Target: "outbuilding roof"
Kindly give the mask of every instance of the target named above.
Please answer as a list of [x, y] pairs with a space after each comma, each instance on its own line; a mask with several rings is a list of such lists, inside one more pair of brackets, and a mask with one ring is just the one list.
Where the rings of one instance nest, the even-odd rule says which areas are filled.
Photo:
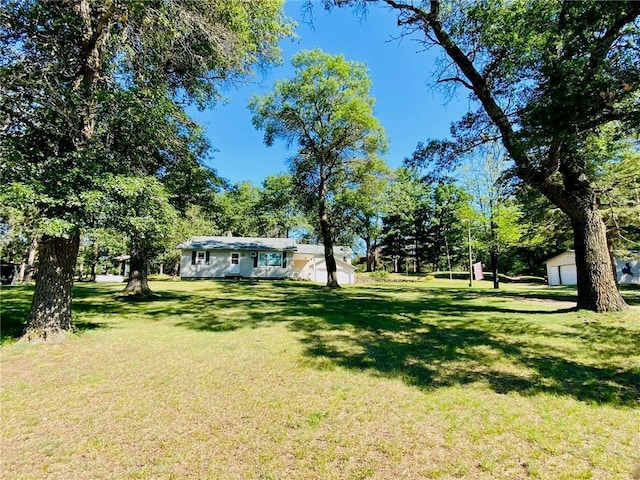
[[[318, 255], [324, 255], [324, 245], [298, 244], [297, 247], [296, 253]], [[352, 252], [351, 248], [346, 246], [334, 246], [334, 255], [338, 255], [350, 257]]]

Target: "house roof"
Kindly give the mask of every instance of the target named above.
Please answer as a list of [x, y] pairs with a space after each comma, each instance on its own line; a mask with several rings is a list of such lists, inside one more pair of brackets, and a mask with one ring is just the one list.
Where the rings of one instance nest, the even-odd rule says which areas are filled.
[[[191, 239], [178, 245], [177, 248], [184, 250], [236, 250], [289, 251], [293, 251], [297, 253], [315, 255], [324, 255], [324, 245], [297, 244], [293, 238], [272, 238], [250, 237], [212, 236], [198, 236]], [[352, 249], [347, 246], [334, 246], [334, 255], [351, 257]]]
[[268, 238], [246, 237], [212, 236], [193, 237], [189, 241], [178, 244], [178, 248], [184, 250], [247, 250], [292, 251], [296, 250], [295, 240], [291, 238]]

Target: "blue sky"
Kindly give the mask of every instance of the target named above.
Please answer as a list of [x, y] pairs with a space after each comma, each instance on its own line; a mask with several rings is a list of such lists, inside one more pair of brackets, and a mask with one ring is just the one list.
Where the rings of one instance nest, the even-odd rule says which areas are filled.
[[298, 22], [297, 40], [282, 40], [283, 65], [270, 68], [267, 72], [225, 91], [227, 102], [205, 112], [191, 112], [195, 119], [204, 126], [215, 151], [211, 165], [222, 176], [235, 183], [246, 179], [259, 186], [266, 176], [288, 170], [286, 160], [293, 154], [278, 140], [272, 148], [264, 145], [262, 132], [253, 127], [247, 104], [253, 93], [264, 94], [271, 91], [274, 81], [293, 77], [293, 69], [290, 64], [292, 56], [300, 50], [319, 48], [328, 53], [344, 55], [347, 60], [366, 63], [373, 84], [371, 94], [376, 100], [374, 113], [383, 125], [389, 138], [389, 149], [384, 158], [391, 167], [396, 168], [412, 153], [417, 143], [426, 139], [448, 137], [451, 122], [460, 118], [468, 109], [467, 92], [461, 91], [448, 103], [443, 94], [431, 88], [435, 66], [434, 61], [439, 53], [436, 49], [425, 52], [420, 44], [408, 38], [393, 40], [401, 34], [393, 12], [380, 6], [371, 6], [364, 20], [348, 9], [335, 9], [327, 13], [318, 2], [313, 11], [314, 15], [312, 26], [303, 18], [302, 1], [288, 1], [284, 7], [287, 15]]

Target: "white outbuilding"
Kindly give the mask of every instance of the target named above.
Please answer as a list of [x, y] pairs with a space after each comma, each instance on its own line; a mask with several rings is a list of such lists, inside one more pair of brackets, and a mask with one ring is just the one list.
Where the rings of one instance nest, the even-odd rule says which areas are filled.
[[[547, 277], [549, 285], [577, 285], [577, 273], [575, 257], [575, 252], [571, 250], [562, 253], [546, 261]], [[614, 259], [618, 284], [633, 284], [640, 285], [640, 256], [636, 256], [626, 257], [620, 256]]]

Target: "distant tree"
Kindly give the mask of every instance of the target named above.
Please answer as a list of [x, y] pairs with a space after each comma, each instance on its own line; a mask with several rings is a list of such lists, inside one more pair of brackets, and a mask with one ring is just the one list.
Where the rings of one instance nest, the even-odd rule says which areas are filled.
[[462, 220], [464, 210], [468, 209], [471, 198], [470, 194], [462, 187], [446, 179], [441, 179], [436, 181], [432, 196], [432, 209], [428, 232], [429, 242], [426, 250], [430, 260], [434, 266], [434, 270], [443, 265], [442, 259], [446, 257], [446, 269], [450, 271], [452, 267], [467, 263], [467, 227]]
[[366, 271], [370, 272], [375, 269], [379, 260], [377, 259], [381, 238], [384, 212], [386, 211], [386, 197], [385, 193], [390, 180], [388, 171], [381, 168], [379, 172], [365, 176], [356, 188], [344, 190], [336, 199], [341, 209], [340, 216], [348, 220], [351, 230], [365, 243]]
[[260, 233], [265, 236], [285, 237], [289, 237], [293, 229], [307, 226], [307, 222], [301, 207], [295, 197], [293, 177], [289, 174], [269, 175], [263, 182], [257, 207], [260, 213], [258, 221]]
[[214, 220], [219, 230], [224, 234], [230, 234], [234, 236], [258, 236], [260, 232], [259, 221], [261, 212], [258, 211], [258, 206], [261, 196], [260, 188], [247, 181], [242, 181], [233, 185], [226, 190], [217, 195], [215, 202], [214, 213]]
[[0, 254], [3, 260], [20, 264], [18, 275], [14, 280], [21, 283], [31, 281], [33, 277], [38, 241], [41, 232], [38, 211], [30, 190], [16, 184], [3, 188], [0, 192]]
[[416, 264], [416, 270], [421, 273], [427, 245], [427, 230], [432, 205], [430, 199], [431, 187], [421, 179], [415, 170], [402, 167], [396, 170], [394, 177], [386, 192], [386, 202], [382, 231], [382, 254], [391, 259], [393, 264], [393, 271], [399, 271], [401, 264], [409, 257], [414, 257]]
[[207, 236], [220, 235], [223, 233], [219, 226], [215, 221], [213, 215], [206, 209], [196, 204], [191, 204], [184, 213], [180, 213], [175, 222], [169, 226], [169, 234], [167, 238], [165, 250], [159, 255], [159, 261], [165, 264], [169, 267], [168, 273], [175, 277], [179, 274], [181, 255], [181, 250], [175, 247], [181, 243], [186, 241], [195, 236]]
[[[279, 59], [278, 39], [291, 33], [291, 26], [283, 18], [281, 1], [246, 2], [242, 0], [185, 2], [110, 0], [99, 2], [80, 0], [38, 2], [34, 0], [0, 0], [0, 151], [3, 185], [22, 183], [35, 197], [43, 233], [39, 243], [38, 276], [31, 310], [25, 332], [25, 338], [49, 338], [72, 328], [71, 311], [73, 272], [78, 252], [81, 229], [94, 224], [101, 209], [99, 198], [104, 192], [106, 178], [112, 175], [136, 175], [141, 155], [130, 155], [149, 143], [131, 141], [126, 156], [114, 144], [120, 140], [114, 133], [119, 120], [125, 125], [148, 125], [148, 132], [154, 132], [155, 113], [160, 99], [170, 99], [181, 106], [190, 101], [203, 108], [217, 99], [219, 83], [250, 73], [255, 65], [266, 65]], [[153, 139], [152, 134], [140, 137]]]
[[498, 267], [501, 255], [517, 245], [520, 241], [526, 229], [520, 209], [510, 192], [510, 186], [504, 182], [503, 173], [507, 168], [508, 162], [499, 149], [488, 149], [481, 155], [477, 155], [470, 159], [466, 177], [463, 181], [469, 191], [473, 193], [473, 203], [478, 214], [478, 220], [480, 224], [480, 248], [487, 250], [493, 279], [493, 287], [497, 289], [499, 285]]
[[[81, 237], [78, 260], [79, 277], [87, 275], [89, 281], [95, 281], [96, 275], [112, 269], [114, 264], [114, 258], [127, 253], [127, 236], [119, 231], [106, 228], [94, 228], [89, 230]], [[88, 268], [88, 272], [84, 270], [86, 265]]]
[[329, 204], [342, 189], [359, 184], [363, 174], [377, 168], [378, 163], [375, 155], [387, 146], [383, 129], [373, 114], [373, 100], [369, 92], [371, 83], [363, 64], [346, 61], [343, 56], [333, 56], [317, 50], [299, 52], [292, 60], [295, 71], [294, 78], [275, 83], [273, 92], [264, 96], [253, 96], [249, 106], [253, 113], [254, 126], [265, 130], [265, 143], [271, 146], [276, 138], [284, 139], [288, 146], [297, 145], [297, 150], [291, 160], [290, 170], [295, 182], [297, 199], [309, 210], [315, 210], [323, 241], [328, 274], [327, 286], [338, 287], [333, 245], [336, 233], [332, 231]]

